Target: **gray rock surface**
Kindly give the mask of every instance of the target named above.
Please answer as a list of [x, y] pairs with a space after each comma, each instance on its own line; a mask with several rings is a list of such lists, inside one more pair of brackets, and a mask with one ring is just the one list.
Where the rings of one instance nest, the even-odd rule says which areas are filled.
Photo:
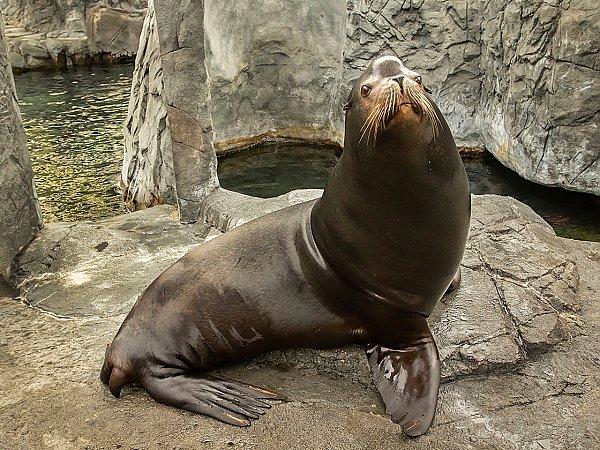
[[22, 125], [10, 63], [8, 57], [2, 15], [0, 12], [0, 134], [2, 138], [0, 142], [0, 278], [6, 276], [11, 262], [22, 246], [26, 245], [43, 224], [39, 204], [37, 199], [25, 133]]
[[422, 71], [459, 144], [467, 146], [483, 146], [505, 165], [527, 179], [540, 183], [600, 195], [600, 131], [598, 117], [600, 109], [600, 11], [595, 0], [512, 1], [496, 0], [445, 0], [392, 2], [380, 1], [368, 2], [348, 0], [347, 50], [345, 55], [346, 79], [354, 79], [372, 57], [383, 52], [396, 54], [410, 67]]
[[125, 155], [121, 182], [129, 205], [136, 208], [163, 202], [172, 203], [177, 202], [182, 222], [193, 222], [197, 220], [202, 201], [218, 187], [216, 154], [213, 145], [213, 130], [211, 112], [211, 98], [205, 59], [204, 36], [203, 20], [204, 14], [203, 1], [191, 3], [160, 0], [150, 0], [134, 73], [134, 79], [125, 130]]
[[[600, 399], [600, 302], [600, 244], [556, 238], [549, 226], [525, 206], [512, 199], [494, 196], [474, 196], [472, 232], [463, 266], [463, 284], [456, 293], [443, 299], [430, 321], [435, 330], [445, 366], [436, 420], [429, 434], [417, 439], [406, 439], [386, 415], [372, 383], [363, 350], [353, 347], [331, 350], [290, 350], [270, 353], [259, 359], [219, 371], [224, 375], [280, 391], [292, 398], [289, 403], [276, 405], [248, 429], [230, 427], [210, 419], [157, 404], [138, 388], [127, 388], [120, 399], [114, 399], [97, 378], [105, 347], [117, 331], [136, 289], [141, 291], [163, 267], [206, 234], [206, 227], [178, 224], [176, 208], [163, 206], [100, 222], [72, 225], [67, 237], [64, 224], [49, 224], [20, 258], [21, 302], [9, 299], [16, 294], [0, 286], [0, 431], [4, 448], [133, 448], [390, 449], [448, 449], [597, 448], [600, 444], [597, 404]], [[225, 193], [211, 205], [238, 224], [253, 216], [246, 199]], [[43, 280], [43, 295], [70, 296], [70, 301], [36, 302], [35, 278]], [[317, 195], [318, 191], [297, 192], [297, 201]], [[146, 258], [148, 272], [130, 272]], [[235, 217], [235, 203], [242, 204], [243, 217]], [[67, 279], [85, 281], [79, 287], [64, 283]], [[279, 199], [281, 207], [295, 199]], [[134, 257], [139, 264], [124, 265]], [[101, 285], [111, 283], [112, 290]], [[213, 230], [208, 237], [220, 234]]]
[[339, 143], [343, 142], [343, 125], [341, 87], [345, 26], [345, 5], [343, 1], [309, 2], [298, 0], [257, 2], [250, 0], [231, 2], [207, 0], [205, 22], [207, 49], [207, 62], [210, 78], [215, 139], [221, 151], [275, 138], [281, 139], [328, 140]]
[[113, 60], [134, 55], [137, 48], [147, 1], [143, 0], [112, 1], [106, 0], [85, 1], [81, 0], [0, 0], [0, 9], [6, 17], [9, 56], [14, 69], [23, 70], [53, 67], [65, 67], [88, 63], [94, 60]]
[[[25, 254], [17, 258], [17, 268], [13, 273], [12, 282], [19, 287], [22, 299], [33, 307], [46, 310], [59, 317], [99, 317], [112, 316], [128, 312], [139, 295], [149, 283], [196, 244], [202, 242], [208, 231], [208, 226], [199, 224], [184, 227], [179, 225], [177, 212], [168, 204], [153, 208], [104, 220], [98, 223], [89, 222], [59, 223], [48, 224], [43, 233], [30, 244]], [[81, 302], [86, 298], [90, 303]]]
[[131, 211], [164, 203], [176, 205], [175, 178], [173, 163], [172, 141], [170, 128], [167, 124], [167, 106], [163, 97], [164, 85], [160, 47], [154, 9], [152, 3], [145, 18], [141, 35], [139, 48], [137, 53], [127, 117], [124, 128], [124, 144], [125, 148], [121, 179], [121, 186], [127, 206]]
[[537, 182], [600, 195], [600, 10], [596, 0], [580, 0], [513, 2], [507, 4], [498, 0], [481, 6], [481, 50], [482, 94], [478, 122], [487, 148], [505, 165], [526, 178]]

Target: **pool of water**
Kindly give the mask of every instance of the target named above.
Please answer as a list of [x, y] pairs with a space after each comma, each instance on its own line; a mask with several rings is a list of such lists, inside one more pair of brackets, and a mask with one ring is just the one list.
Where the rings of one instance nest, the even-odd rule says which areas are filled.
[[[551, 225], [560, 236], [578, 239], [600, 241], [600, 198], [592, 195], [570, 192], [562, 189], [546, 187], [524, 180], [486, 153], [483, 157], [464, 159], [471, 190], [475, 194], [497, 194], [511, 196], [529, 205]], [[325, 186], [328, 175], [337, 161], [334, 149], [288, 145], [289, 146], [268, 147], [259, 148], [222, 159], [219, 164], [219, 178], [222, 186], [228, 189], [259, 197], [272, 197], [299, 188], [321, 188]]]
[[[24, 124], [29, 143], [37, 190], [46, 222], [62, 221], [95, 220], [121, 214], [125, 211], [117, 185], [122, 162], [123, 144], [122, 126], [126, 116], [133, 64], [71, 70], [64, 72], [29, 72], [15, 76], [15, 80]], [[221, 184], [229, 189], [260, 197], [272, 197], [298, 188], [323, 188], [337, 158], [333, 149], [324, 147], [279, 146], [263, 147], [221, 159], [218, 167]], [[542, 186], [523, 180], [489, 155], [482, 158], [464, 160], [473, 192], [510, 195], [529, 205], [552, 225], [559, 235], [573, 238], [600, 241], [600, 198]]]
[[117, 186], [123, 154], [123, 123], [126, 116], [133, 66], [132, 64], [51, 72], [28, 72], [14, 76], [23, 123], [27, 135], [36, 186], [45, 222], [88, 220], [95, 220], [120, 214], [125, 211]]
[[324, 187], [331, 171], [337, 162], [337, 157], [334, 149], [327, 147], [316, 147], [293, 145], [279, 145], [261, 146], [248, 151], [236, 153], [220, 158], [218, 166], [218, 175], [221, 185], [225, 188], [258, 197], [266, 198], [280, 195], [295, 189], [320, 188]]

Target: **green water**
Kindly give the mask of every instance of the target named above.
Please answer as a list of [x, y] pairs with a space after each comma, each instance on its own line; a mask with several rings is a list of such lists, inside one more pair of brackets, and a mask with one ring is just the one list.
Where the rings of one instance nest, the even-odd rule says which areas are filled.
[[36, 186], [45, 222], [88, 220], [95, 220], [120, 214], [125, 211], [117, 188], [123, 153], [123, 136], [122, 127], [126, 116], [133, 65], [113, 65], [108, 67], [80, 68], [63, 72], [30, 72], [16, 75], [15, 79], [23, 123], [27, 135]]

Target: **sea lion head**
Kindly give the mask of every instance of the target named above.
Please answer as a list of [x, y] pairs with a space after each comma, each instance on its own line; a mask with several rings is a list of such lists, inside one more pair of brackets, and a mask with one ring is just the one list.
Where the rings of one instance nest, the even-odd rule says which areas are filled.
[[393, 56], [383, 56], [374, 60], [355, 83], [344, 107], [346, 111], [346, 122], [356, 125], [350, 130], [352, 139], [359, 146], [373, 147], [381, 135], [393, 133], [395, 136], [416, 133], [422, 140], [433, 141], [442, 127], [439, 112], [428, 95], [429, 91], [426, 87], [420, 74], [405, 67], [399, 59]]

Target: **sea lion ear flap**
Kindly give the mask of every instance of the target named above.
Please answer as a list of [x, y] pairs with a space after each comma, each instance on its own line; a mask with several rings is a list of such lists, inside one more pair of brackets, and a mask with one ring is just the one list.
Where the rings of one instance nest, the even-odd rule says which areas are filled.
[[428, 93], [428, 94], [432, 94], [432, 92], [430, 88], [429, 88], [425, 85], [423, 85], [423, 87], [424, 91]]
[[347, 99], [346, 103], [344, 103], [343, 107], [343, 111], [346, 111], [352, 107], [352, 100], [354, 96], [355, 88], [356, 87], [353, 87], [350, 92]]

